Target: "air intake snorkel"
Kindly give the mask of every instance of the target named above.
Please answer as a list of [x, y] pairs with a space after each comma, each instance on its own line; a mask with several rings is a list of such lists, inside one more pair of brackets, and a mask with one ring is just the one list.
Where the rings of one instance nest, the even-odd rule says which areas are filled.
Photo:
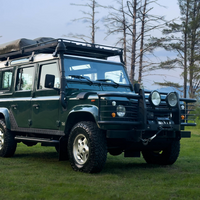
[[62, 40], [60, 40], [59, 39], [58, 44], [56, 48], [54, 53], [53, 54], [54, 57], [57, 57], [58, 53], [60, 58], [59, 60], [59, 64], [61, 76], [61, 80], [60, 97], [60, 101], [63, 108], [66, 109], [67, 105], [66, 101], [65, 100], [65, 89], [66, 81], [65, 77], [64, 60], [64, 54], [66, 51], [66, 47]]

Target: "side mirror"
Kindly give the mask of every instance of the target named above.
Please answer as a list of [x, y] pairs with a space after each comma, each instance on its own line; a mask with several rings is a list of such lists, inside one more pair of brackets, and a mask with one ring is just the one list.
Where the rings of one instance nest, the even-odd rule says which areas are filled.
[[140, 88], [140, 84], [136, 83], [134, 85], [134, 89], [135, 93], [139, 93]]
[[54, 88], [55, 78], [55, 76], [50, 74], [46, 74], [45, 81], [45, 88]]

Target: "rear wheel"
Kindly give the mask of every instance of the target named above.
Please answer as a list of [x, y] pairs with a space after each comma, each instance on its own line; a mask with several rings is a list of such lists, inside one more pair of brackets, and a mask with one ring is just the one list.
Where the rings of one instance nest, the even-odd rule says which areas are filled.
[[105, 133], [104, 135], [98, 128], [94, 122], [84, 122], [84, 121], [76, 124], [72, 129], [69, 137], [68, 146], [69, 157], [70, 163], [73, 169], [77, 171], [80, 171], [89, 173], [93, 173], [100, 172], [103, 168], [105, 164], [107, 156], [107, 149]]
[[173, 140], [170, 145], [165, 149], [157, 151], [145, 150], [147, 151], [142, 151], [143, 156], [146, 162], [150, 164], [168, 165], [172, 165], [177, 159], [179, 155], [180, 149], [180, 141]]
[[13, 132], [12, 132], [6, 128], [5, 122], [1, 120], [0, 121], [0, 156], [3, 157], [12, 157], [14, 155], [16, 148], [17, 144], [14, 138], [14, 136]]

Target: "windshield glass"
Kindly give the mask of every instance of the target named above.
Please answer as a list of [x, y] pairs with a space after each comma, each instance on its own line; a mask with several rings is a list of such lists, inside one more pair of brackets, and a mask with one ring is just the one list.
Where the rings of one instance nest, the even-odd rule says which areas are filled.
[[[82, 76], [91, 81], [95, 81], [99, 80], [101, 81], [106, 79], [108, 80], [109, 79], [119, 84], [129, 84], [128, 79], [123, 67], [120, 63], [107, 62], [103, 61], [86, 59], [79, 58], [65, 57], [64, 61], [65, 71], [65, 75], [68, 80], [76, 79], [76, 76]], [[70, 75], [76, 75], [75, 76], [70, 76]]]

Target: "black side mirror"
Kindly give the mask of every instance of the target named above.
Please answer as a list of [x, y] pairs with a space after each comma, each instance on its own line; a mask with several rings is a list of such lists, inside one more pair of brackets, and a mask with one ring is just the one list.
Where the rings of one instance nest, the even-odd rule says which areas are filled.
[[46, 74], [45, 81], [45, 88], [54, 88], [55, 78], [55, 76], [50, 74]]
[[135, 93], [139, 93], [140, 88], [140, 84], [136, 83], [134, 85], [134, 89]]

